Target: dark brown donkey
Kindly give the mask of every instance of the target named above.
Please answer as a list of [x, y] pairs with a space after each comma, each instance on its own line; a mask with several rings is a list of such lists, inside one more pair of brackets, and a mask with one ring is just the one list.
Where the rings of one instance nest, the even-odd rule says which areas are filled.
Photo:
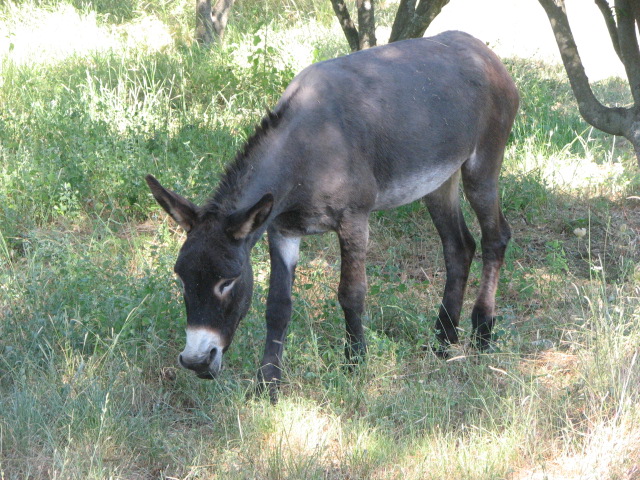
[[475, 244], [462, 216], [459, 197], [459, 181], [462, 176], [464, 191], [480, 222], [483, 268], [479, 294], [471, 315], [474, 341], [480, 350], [488, 346], [494, 321], [495, 292], [510, 230], [499, 206], [498, 181], [504, 150], [518, 106], [517, 88], [499, 59], [480, 41], [462, 32], [447, 32], [433, 37], [403, 41], [311, 65], [296, 77], [223, 176], [212, 198], [201, 208], [161, 186], [152, 175], [146, 178], [155, 199], [188, 233], [174, 269], [183, 284], [187, 318], [187, 342], [178, 362], [204, 378], [212, 378], [221, 370], [222, 358], [250, 304], [253, 284], [250, 251], [262, 234], [268, 232], [271, 272], [266, 310], [267, 338], [259, 373], [260, 385], [274, 386], [281, 377], [281, 355], [292, 308], [291, 292], [301, 236], [335, 230], [341, 247], [341, 274], [338, 295], [346, 320], [346, 358], [350, 365], [363, 357], [366, 349], [362, 321], [367, 285], [365, 271], [369, 216], [374, 210], [389, 209], [423, 198], [442, 240], [447, 275], [445, 288], [435, 333], [442, 346], [458, 342], [457, 326]]

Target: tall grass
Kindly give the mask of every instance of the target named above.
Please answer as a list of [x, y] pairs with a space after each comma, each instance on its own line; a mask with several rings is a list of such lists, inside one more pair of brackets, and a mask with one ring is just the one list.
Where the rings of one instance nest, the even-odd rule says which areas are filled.
[[[639, 405], [640, 286], [638, 206], [634, 199], [640, 183], [629, 146], [589, 129], [580, 119], [561, 69], [523, 59], [506, 60], [522, 94], [522, 109], [508, 147], [502, 182], [503, 205], [515, 233], [499, 288], [499, 319], [494, 352], [480, 355], [464, 347], [447, 363], [421, 351], [430, 338], [443, 283], [444, 267], [435, 231], [421, 203], [374, 215], [371, 225], [367, 335], [370, 346], [369, 362], [351, 375], [341, 368], [344, 330], [336, 294], [340, 255], [332, 235], [306, 239], [297, 278], [294, 317], [287, 340], [283, 392], [277, 407], [264, 398], [250, 398], [264, 335], [263, 315], [268, 263], [266, 244], [259, 242], [253, 254], [256, 289], [253, 307], [226, 356], [227, 369], [217, 382], [203, 382], [176, 368], [175, 358], [183, 345], [183, 307], [170, 272], [184, 235], [156, 208], [141, 179], [149, 171], [198, 202], [208, 195], [221, 170], [294, 74], [308, 63], [347, 52], [327, 2], [239, 2], [225, 46], [203, 51], [191, 47], [191, 3], [178, 0], [163, 2], [66, 2], [50, 0], [6, 3], [0, 9], [0, 473], [2, 479], [294, 478], [343, 479], [399, 478], [442, 479], [638, 478], [640, 450]], [[598, 87], [611, 102], [624, 102], [619, 83], [612, 79]], [[475, 261], [464, 311], [469, 313], [481, 269]], [[56, 43], [45, 26], [52, 24], [78, 33]], [[466, 320], [460, 325], [466, 339], [471, 328]]]

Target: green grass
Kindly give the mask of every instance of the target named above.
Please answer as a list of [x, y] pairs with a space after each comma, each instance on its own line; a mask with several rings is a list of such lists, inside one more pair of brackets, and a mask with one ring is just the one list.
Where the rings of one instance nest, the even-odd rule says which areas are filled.
[[[285, 379], [279, 404], [273, 407], [266, 398], [245, 400], [252, 389], [264, 337], [264, 302], [269, 268], [265, 241], [259, 242], [253, 253], [256, 293], [253, 306], [225, 358], [227, 368], [218, 381], [204, 383], [175, 365], [184, 341], [184, 310], [171, 271], [183, 234], [152, 201], [142, 177], [154, 172], [165, 184], [201, 202], [210, 192], [219, 174], [290, 79], [308, 63], [347, 52], [327, 1], [239, 2], [224, 46], [205, 51], [192, 48], [192, 2], [70, 2], [6, 2], [0, 9], [0, 401], [0, 479], [210, 479], [214, 478], [367, 479], [450, 479], [637, 478], [640, 453], [640, 367], [640, 205], [636, 198], [640, 183], [630, 146], [591, 129], [581, 120], [561, 68], [521, 59], [505, 60], [522, 93], [522, 106], [508, 149], [503, 172], [502, 200], [514, 234], [499, 288], [495, 352], [479, 355], [464, 346], [446, 363], [421, 349], [429, 341], [445, 275], [437, 234], [421, 203], [374, 215], [371, 222], [367, 335], [371, 350], [367, 364], [351, 375], [342, 370], [344, 327], [336, 295], [340, 256], [334, 235], [305, 239], [295, 290], [294, 316], [285, 351]], [[627, 102], [621, 81], [610, 80], [597, 85], [598, 95], [613, 104]], [[469, 315], [481, 267], [474, 261], [464, 316]], [[39, 37], [52, 26], [70, 36]], [[469, 320], [462, 321], [463, 338], [469, 338]], [[464, 206], [474, 233], [478, 230], [470, 210]], [[586, 236], [575, 236], [575, 228], [585, 228]]]

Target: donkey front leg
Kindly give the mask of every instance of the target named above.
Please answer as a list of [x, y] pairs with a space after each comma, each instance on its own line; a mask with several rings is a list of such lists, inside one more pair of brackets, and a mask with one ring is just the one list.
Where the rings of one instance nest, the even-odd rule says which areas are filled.
[[291, 318], [292, 308], [291, 292], [299, 253], [300, 237], [285, 237], [274, 228], [270, 228], [268, 232], [269, 249], [271, 262], [271, 270], [266, 309], [266, 320], [267, 332], [264, 353], [258, 375], [258, 394], [267, 386], [272, 401], [276, 401], [277, 393], [277, 385], [281, 379], [281, 361], [284, 341], [288, 325]]
[[344, 313], [346, 325], [346, 341], [345, 353], [347, 365], [352, 366], [362, 361], [366, 354], [366, 345], [362, 323], [362, 317], [367, 287], [365, 264], [369, 229], [368, 224], [368, 215], [342, 222], [338, 231], [341, 251], [341, 274], [338, 295], [339, 301]]

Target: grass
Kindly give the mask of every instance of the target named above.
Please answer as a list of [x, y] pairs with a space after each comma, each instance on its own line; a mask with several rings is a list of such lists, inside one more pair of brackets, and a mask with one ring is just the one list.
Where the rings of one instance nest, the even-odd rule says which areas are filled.
[[[45, 1], [6, 2], [0, 9], [0, 361], [0, 479], [209, 479], [213, 478], [366, 479], [632, 479], [640, 477], [639, 349], [640, 345], [640, 205], [636, 197], [640, 183], [630, 146], [590, 129], [581, 121], [561, 68], [521, 59], [505, 60], [522, 93], [522, 107], [507, 151], [502, 182], [503, 204], [514, 233], [499, 288], [496, 351], [480, 356], [465, 346], [447, 363], [421, 351], [432, 336], [432, 326], [444, 279], [444, 266], [435, 231], [421, 203], [374, 215], [371, 222], [367, 335], [371, 350], [367, 364], [351, 375], [341, 370], [344, 330], [336, 295], [339, 255], [334, 235], [308, 238], [304, 243], [295, 292], [294, 316], [285, 351], [285, 379], [280, 402], [275, 408], [264, 398], [245, 400], [252, 387], [264, 336], [263, 314], [268, 264], [266, 244], [260, 241], [253, 252], [256, 289], [253, 307], [226, 356], [227, 368], [218, 382], [202, 382], [175, 366], [184, 341], [183, 307], [171, 271], [183, 235], [154, 204], [142, 180], [148, 171], [197, 201], [206, 198], [220, 171], [294, 74], [308, 63], [347, 52], [327, 2], [240, 2], [224, 47], [203, 51], [191, 47], [191, 3], [177, 0], [160, 3]], [[611, 79], [598, 85], [598, 96], [618, 105], [627, 101], [620, 81]], [[469, 314], [481, 267], [475, 261], [464, 316]], [[58, 39], [51, 36], [51, 28], [77, 34]], [[468, 339], [469, 320], [460, 325]]]

